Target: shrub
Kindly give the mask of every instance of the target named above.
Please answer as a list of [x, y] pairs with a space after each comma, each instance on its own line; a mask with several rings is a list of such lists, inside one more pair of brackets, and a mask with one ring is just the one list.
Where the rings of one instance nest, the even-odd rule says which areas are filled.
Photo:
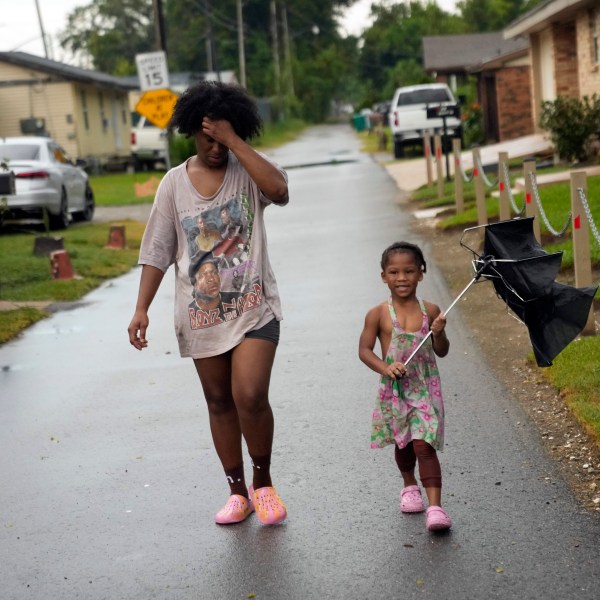
[[585, 161], [593, 155], [594, 144], [599, 140], [600, 126], [600, 98], [594, 93], [591, 97], [585, 96], [581, 98], [565, 97], [559, 96], [555, 101], [543, 101], [540, 122], [541, 127], [550, 132], [552, 141], [561, 157], [567, 160]]
[[484, 142], [482, 110], [480, 105], [476, 102], [472, 102], [462, 109], [461, 118], [463, 122], [465, 147], [468, 148], [475, 144], [480, 144]]

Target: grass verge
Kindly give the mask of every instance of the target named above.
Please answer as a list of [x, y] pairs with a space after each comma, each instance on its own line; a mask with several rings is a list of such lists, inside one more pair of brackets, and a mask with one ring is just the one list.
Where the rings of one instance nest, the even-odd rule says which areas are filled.
[[[0, 300], [21, 303], [45, 301], [49, 303], [75, 301], [99, 286], [103, 282], [126, 273], [137, 264], [139, 248], [145, 224], [134, 221], [123, 221], [126, 229], [127, 248], [118, 250], [105, 248], [108, 241], [110, 224], [85, 224], [72, 227], [62, 232], [64, 247], [68, 252], [72, 267], [78, 278], [63, 280], [52, 279], [49, 257], [45, 256], [40, 257], [33, 254], [34, 236], [28, 233], [5, 234], [0, 236]], [[0, 344], [14, 338], [27, 327], [48, 315], [47, 310], [28, 306], [14, 310], [0, 311]]]

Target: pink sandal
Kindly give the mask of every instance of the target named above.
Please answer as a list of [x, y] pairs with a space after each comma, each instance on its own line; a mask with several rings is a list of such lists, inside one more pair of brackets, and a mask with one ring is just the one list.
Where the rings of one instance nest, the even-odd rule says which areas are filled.
[[441, 506], [431, 506], [427, 508], [426, 515], [426, 526], [429, 531], [437, 531], [450, 529], [452, 525], [452, 521], [446, 511]]
[[250, 496], [253, 502], [257, 517], [263, 524], [270, 525], [274, 525], [282, 522], [287, 517], [287, 511], [285, 506], [276, 492], [274, 487], [264, 487], [260, 488], [255, 491], [252, 484], [249, 489]]
[[416, 513], [423, 512], [425, 508], [423, 501], [421, 492], [418, 485], [411, 485], [402, 489], [400, 493], [400, 508], [402, 513]]
[[228, 500], [221, 510], [215, 515], [215, 522], [218, 524], [234, 524], [244, 521], [254, 510], [254, 508], [252, 500], [236, 494], [230, 496]]

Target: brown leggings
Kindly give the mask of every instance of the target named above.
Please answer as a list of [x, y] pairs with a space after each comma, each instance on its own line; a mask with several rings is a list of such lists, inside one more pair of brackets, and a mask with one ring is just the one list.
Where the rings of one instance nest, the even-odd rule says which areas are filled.
[[401, 472], [406, 472], [413, 473], [418, 459], [419, 471], [419, 475], [422, 483], [425, 488], [429, 487], [442, 488], [441, 467], [437, 455], [436, 450], [428, 443], [423, 440], [412, 440], [405, 448], [401, 449], [395, 445], [395, 460]]

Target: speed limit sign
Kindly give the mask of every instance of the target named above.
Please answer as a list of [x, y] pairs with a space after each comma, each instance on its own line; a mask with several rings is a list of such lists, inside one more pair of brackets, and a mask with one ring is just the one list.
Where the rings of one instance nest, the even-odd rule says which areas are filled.
[[136, 62], [141, 91], [146, 91], [158, 89], [164, 89], [169, 87], [169, 81], [166, 55], [164, 51], [155, 51], [157, 52], [145, 53], [136, 55]]

